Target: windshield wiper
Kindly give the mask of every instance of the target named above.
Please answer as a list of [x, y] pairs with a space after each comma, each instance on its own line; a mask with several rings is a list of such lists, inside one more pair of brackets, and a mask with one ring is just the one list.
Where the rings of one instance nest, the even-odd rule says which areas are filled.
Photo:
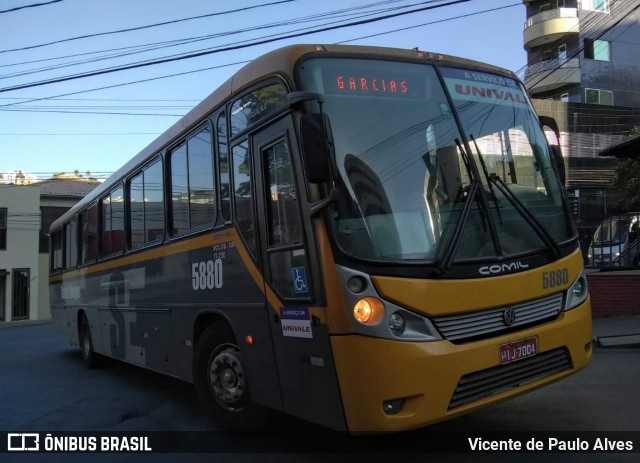
[[542, 225], [539, 221], [526, 207], [508, 187], [498, 175], [492, 173], [489, 177], [489, 181], [494, 184], [498, 188], [517, 211], [531, 227], [551, 252], [556, 260], [562, 256], [560, 248], [549, 233]]
[[[470, 135], [470, 139], [474, 142], [477, 152], [479, 158], [492, 195], [495, 199], [495, 194], [491, 185], [495, 185], [537, 234], [556, 259], [561, 257], [561, 251], [559, 247], [552, 237], [533, 214], [526, 207], [500, 178], [497, 174], [493, 173], [489, 174], [482, 154], [473, 135]], [[500, 213], [498, 208], [498, 215]]]
[[431, 273], [432, 276], [443, 276], [450, 268], [458, 247], [461, 240], [471, 207], [477, 193], [480, 184], [477, 180], [473, 180], [470, 185], [460, 218], [457, 223], [450, 242], [441, 260], [437, 264], [436, 268]]

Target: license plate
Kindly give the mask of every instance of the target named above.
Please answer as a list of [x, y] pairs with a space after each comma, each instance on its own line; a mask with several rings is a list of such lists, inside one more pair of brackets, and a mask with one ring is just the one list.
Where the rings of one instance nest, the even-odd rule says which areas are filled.
[[536, 355], [538, 352], [538, 343], [537, 337], [532, 337], [521, 340], [505, 344], [499, 346], [499, 353], [500, 363], [504, 364], [516, 361]]

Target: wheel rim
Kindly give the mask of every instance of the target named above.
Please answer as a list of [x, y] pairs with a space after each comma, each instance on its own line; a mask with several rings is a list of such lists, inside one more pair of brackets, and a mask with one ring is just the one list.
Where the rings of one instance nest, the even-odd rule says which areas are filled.
[[213, 396], [220, 406], [230, 411], [239, 411], [246, 407], [248, 402], [246, 393], [247, 389], [247, 379], [240, 353], [237, 347], [232, 345], [224, 345], [213, 351], [209, 359], [208, 366], [208, 383]]

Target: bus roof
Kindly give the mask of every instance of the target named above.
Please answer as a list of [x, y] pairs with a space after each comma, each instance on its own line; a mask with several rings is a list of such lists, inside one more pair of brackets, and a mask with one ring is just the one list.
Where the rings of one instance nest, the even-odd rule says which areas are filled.
[[321, 55], [327, 53], [365, 58], [393, 58], [416, 61], [435, 60], [455, 66], [467, 66], [501, 74], [507, 74], [514, 78], [519, 79], [512, 71], [484, 63], [463, 58], [418, 50], [381, 47], [342, 45], [320, 45], [302, 44], [280, 48], [260, 56], [244, 66], [212, 93], [102, 183], [51, 225], [50, 230], [56, 230], [71, 217], [95, 200], [139, 166], [143, 165], [154, 156], [159, 153], [182, 134], [186, 134], [235, 93], [240, 91], [267, 76], [278, 74], [290, 79], [295, 63], [303, 56], [313, 54]]

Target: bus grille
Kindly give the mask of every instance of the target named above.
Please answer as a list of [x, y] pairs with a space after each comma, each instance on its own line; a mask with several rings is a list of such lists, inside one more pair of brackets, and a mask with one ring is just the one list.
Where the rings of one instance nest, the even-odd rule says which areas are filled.
[[[436, 317], [432, 321], [446, 340], [460, 342], [470, 339], [476, 339], [510, 331], [517, 327], [530, 326], [557, 317], [561, 309], [563, 301], [563, 293], [553, 295], [530, 301], [504, 307], [476, 312]], [[515, 313], [515, 321], [511, 325], [507, 325], [504, 314], [506, 309], [512, 309]]]
[[490, 395], [498, 393], [571, 368], [572, 364], [566, 348], [558, 348], [535, 356], [512, 363], [498, 366], [465, 375], [460, 380], [449, 404], [449, 410]]

